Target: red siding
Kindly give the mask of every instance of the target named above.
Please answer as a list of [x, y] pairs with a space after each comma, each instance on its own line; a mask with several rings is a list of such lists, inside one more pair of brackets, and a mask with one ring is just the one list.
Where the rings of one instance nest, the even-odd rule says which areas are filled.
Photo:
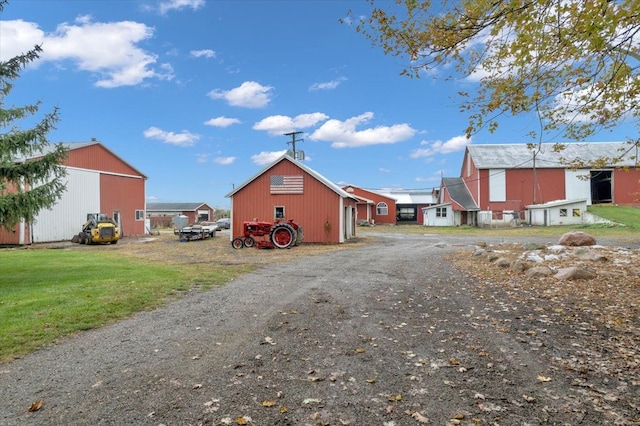
[[[480, 171], [476, 167], [468, 151], [464, 155], [462, 170], [462, 177], [472, 197], [477, 205], [482, 208], [481, 204], [480, 195], [481, 191], [484, 195], [484, 189], [480, 190], [481, 175]], [[467, 173], [467, 169], [469, 169], [469, 173]]]
[[640, 206], [640, 169], [635, 169], [623, 170], [619, 169], [614, 171], [613, 177], [614, 183], [614, 187], [613, 202], [622, 205], [631, 205]]
[[100, 144], [97, 144], [70, 150], [67, 158], [64, 164], [68, 166], [106, 172], [138, 176], [142, 174], [136, 170], [103, 146]]
[[[355, 186], [350, 185], [342, 188], [344, 189], [353, 188], [353, 194], [360, 197], [368, 199], [375, 203], [371, 207], [371, 219], [375, 221], [376, 224], [396, 224], [396, 200], [373, 192], [371, 192]], [[377, 205], [381, 202], [387, 203], [388, 209], [388, 215], [377, 215]], [[366, 212], [366, 205], [361, 203], [358, 207], [358, 219], [367, 219]]]
[[[111, 217], [114, 211], [120, 211], [122, 226], [121, 235], [141, 235], [145, 233], [144, 223], [145, 195], [145, 180], [142, 178], [136, 178], [121, 176], [102, 174], [100, 175], [101, 212], [107, 214]], [[135, 213], [137, 209], [142, 211], [142, 220], [136, 220]]]
[[[321, 243], [338, 243], [340, 239], [340, 214], [339, 205], [341, 197], [322, 183], [290, 161], [283, 160], [276, 164], [233, 195], [233, 215], [232, 234], [234, 238], [242, 235], [242, 222], [256, 219], [260, 221], [275, 221], [274, 212], [277, 205], [285, 208], [285, 219], [297, 222], [304, 230], [304, 242]], [[271, 195], [269, 189], [271, 175], [304, 175], [304, 194], [283, 194]]]

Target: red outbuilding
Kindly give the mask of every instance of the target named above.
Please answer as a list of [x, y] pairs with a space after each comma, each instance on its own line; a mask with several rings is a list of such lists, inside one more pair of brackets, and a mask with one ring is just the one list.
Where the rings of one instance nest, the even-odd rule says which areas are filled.
[[13, 232], [0, 231], [0, 244], [26, 244], [69, 240], [80, 231], [87, 218], [87, 214], [105, 213], [119, 224], [121, 236], [134, 235], [141, 235], [145, 233], [145, 186], [147, 177], [95, 139], [85, 143], [63, 143], [68, 150], [68, 155], [63, 164], [67, 171], [66, 182], [66, 190], [53, 208], [40, 211], [33, 223], [19, 223]]
[[243, 235], [243, 221], [282, 221], [293, 220], [304, 228], [304, 243], [342, 243], [355, 236], [356, 210], [357, 199], [315, 171], [288, 155], [284, 155], [228, 194], [231, 200], [231, 225], [230, 240]]

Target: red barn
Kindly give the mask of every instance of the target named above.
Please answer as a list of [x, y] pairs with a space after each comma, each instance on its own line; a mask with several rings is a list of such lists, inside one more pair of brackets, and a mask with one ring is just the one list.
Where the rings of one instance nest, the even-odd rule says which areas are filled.
[[19, 223], [13, 232], [0, 231], [0, 244], [26, 244], [69, 240], [80, 231], [89, 213], [104, 213], [113, 218], [120, 226], [121, 235], [141, 235], [145, 233], [145, 185], [147, 177], [96, 140], [85, 143], [64, 143], [69, 150], [67, 158], [63, 163], [67, 171], [66, 182], [66, 190], [53, 208], [40, 211], [33, 223]]
[[[606, 143], [587, 142], [565, 144], [565, 149], [558, 152], [553, 151], [553, 144], [543, 144], [541, 149], [528, 149], [526, 144], [492, 145], [469, 145], [466, 150], [462, 167], [462, 177], [478, 206], [482, 210], [524, 210], [524, 206], [562, 199], [588, 199], [587, 204], [612, 203], [623, 205], [640, 205], [640, 175], [638, 147], [627, 143]], [[611, 157], [621, 159], [618, 163], [595, 168], [581, 168], [574, 170], [566, 165], [563, 159], [580, 159], [587, 162]]]
[[[541, 204], [559, 200], [587, 200], [587, 205], [606, 203], [640, 206], [640, 161], [638, 145], [621, 142], [585, 142], [564, 144], [566, 149], [556, 152], [553, 144], [542, 144], [531, 149], [525, 144], [495, 144], [466, 146], [460, 179], [449, 178], [443, 179], [439, 203], [445, 204], [454, 211], [467, 212], [462, 216], [462, 224], [481, 224], [512, 217], [517, 220], [524, 219], [526, 206]], [[586, 164], [599, 161], [600, 166], [594, 167], [586, 165], [580, 168], [569, 167], [566, 160], [580, 159]], [[616, 162], [601, 162], [607, 158], [617, 158]]]
[[363, 189], [353, 185], [343, 186], [343, 188], [346, 192], [353, 195], [358, 199], [357, 208], [357, 216], [358, 222], [366, 221], [371, 224], [396, 224], [396, 199], [371, 191]]
[[355, 236], [356, 207], [357, 199], [313, 170], [288, 155], [284, 155], [228, 194], [231, 199], [231, 225], [230, 240], [243, 234], [243, 222], [253, 220], [266, 221], [293, 220], [304, 228], [304, 242], [315, 243], [342, 243]]

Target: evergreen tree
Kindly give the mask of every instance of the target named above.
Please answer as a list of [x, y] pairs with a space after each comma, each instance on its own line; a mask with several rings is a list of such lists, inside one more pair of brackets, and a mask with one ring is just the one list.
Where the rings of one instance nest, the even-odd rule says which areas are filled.
[[[10, 231], [21, 221], [32, 222], [40, 210], [52, 207], [66, 189], [64, 181], [66, 170], [61, 164], [68, 152], [62, 144], [51, 145], [47, 139], [47, 135], [54, 127], [59, 118], [59, 112], [57, 106], [52, 112], [47, 114], [31, 128], [22, 130], [16, 126], [15, 122], [35, 115], [38, 111], [41, 102], [31, 105], [5, 107], [5, 99], [11, 91], [22, 70], [30, 63], [37, 59], [42, 51], [41, 46], [35, 46], [33, 50], [5, 61], [0, 61], [0, 226]], [[7, 1], [0, 0], [0, 13]]]

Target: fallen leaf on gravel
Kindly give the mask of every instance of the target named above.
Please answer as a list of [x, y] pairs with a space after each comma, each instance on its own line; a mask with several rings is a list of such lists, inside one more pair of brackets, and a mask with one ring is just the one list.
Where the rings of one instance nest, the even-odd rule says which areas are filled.
[[252, 421], [251, 417], [247, 416], [241, 416], [236, 419], [236, 423], [239, 425], [248, 425], [252, 423]]
[[453, 417], [453, 419], [460, 420], [464, 419], [465, 417], [465, 415], [460, 413], [456, 413]]
[[371, 378], [373, 379], [368, 379], [367, 382], [368, 383], [372, 384], [376, 382], [375, 378]]
[[263, 344], [267, 344], [274, 345], [276, 344], [271, 337], [267, 336], [268, 337], [265, 337], [264, 342], [261, 343]]
[[550, 382], [552, 379], [549, 377], [547, 377], [540, 375], [536, 378], [541, 382]]
[[267, 407], [271, 407], [275, 405], [277, 403], [273, 400], [267, 400], [262, 402], [262, 406]]
[[402, 395], [400, 394], [397, 395], [391, 394], [388, 398], [389, 401], [401, 401], [402, 399]]
[[389, 414], [395, 411], [396, 407], [391, 405], [388, 405], [385, 410], [387, 414]]
[[194, 384], [193, 387], [193, 389], [198, 389], [202, 388], [202, 384]]
[[307, 398], [303, 400], [303, 402], [304, 404], [319, 403], [321, 402], [321, 400], [316, 398]]
[[484, 395], [480, 393], [476, 393], [474, 396], [475, 399], [480, 399], [484, 400], [485, 398], [485, 396]]
[[283, 406], [279, 408], [279, 412], [282, 414], [286, 413], [288, 411], [288, 407], [284, 406]]
[[366, 350], [362, 348], [358, 348], [357, 350], [356, 348], [356, 353], [362, 353], [366, 352]]
[[425, 424], [429, 422], [429, 419], [420, 413], [416, 411], [411, 414], [411, 417], [418, 421], [420, 423], [421, 423]]
[[38, 400], [32, 403], [28, 410], [30, 412], [34, 412], [40, 410], [43, 405], [43, 400], [41, 399]]
[[529, 396], [525, 394], [522, 395], [522, 396], [525, 401], [530, 402], [534, 402], [537, 400], [533, 397]]

